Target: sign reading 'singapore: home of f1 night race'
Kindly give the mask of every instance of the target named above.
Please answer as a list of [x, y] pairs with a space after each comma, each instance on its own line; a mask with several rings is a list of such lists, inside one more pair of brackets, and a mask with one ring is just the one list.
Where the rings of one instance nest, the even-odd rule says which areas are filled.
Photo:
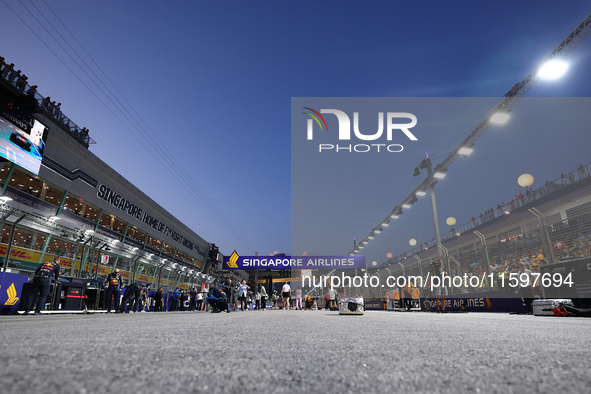
[[227, 269], [242, 269], [246, 270], [259, 269], [355, 269], [366, 268], [365, 256], [269, 256], [239, 256], [235, 250], [230, 256], [224, 256], [223, 267]]

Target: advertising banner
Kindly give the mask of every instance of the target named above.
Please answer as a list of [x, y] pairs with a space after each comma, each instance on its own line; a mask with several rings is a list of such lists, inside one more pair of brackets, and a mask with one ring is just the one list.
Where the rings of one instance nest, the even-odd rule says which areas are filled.
[[224, 256], [223, 264], [225, 269], [241, 269], [245, 270], [258, 269], [296, 269], [300, 270], [321, 269], [357, 269], [366, 268], [365, 256], [239, 256], [235, 251], [229, 256]]
[[[18, 247], [12, 247], [10, 255], [10, 262], [19, 262], [20, 264], [19, 268], [34, 271], [40, 263], [41, 252]], [[62, 257], [62, 261], [60, 265], [61, 268], [71, 268], [73, 260]], [[7, 248], [7, 244], [0, 244], [0, 261], [3, 261], [6, 256]], [[46, 254], [43, 258], [43, 262], [49, 261], [53, 260], [54, 256], [50, 254]]]
[[9, 273], [0, 273], [0, 306], [1, 310], [0, 314], [16, 314], [18, 310], [21, 297], [22, 288], [24, 283], [28, 282], [28, 275]]

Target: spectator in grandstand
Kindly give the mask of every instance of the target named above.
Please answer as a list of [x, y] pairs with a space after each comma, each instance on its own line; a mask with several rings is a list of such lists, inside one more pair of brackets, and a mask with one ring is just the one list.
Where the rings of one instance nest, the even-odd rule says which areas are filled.
[[529, 188], [531, 189], [526, 189], [526, 197], [525, 199], [526, 203], [532, 202], [534, 198], [534, 194], [533, 189]]
[[61, 258], [57, 255], [54, 260], [40, 265], [36, 270], [32, 282], [32, 287], [28, 297], [27, 304], [25, 310], [25, 314], [28, 315], [32, 309], [37, 297], [37, 302], [35, 308], [35, 315], [41, 315], [41, 309], [44, 305], [50, 290], [52, 277], [56, 281], [59, 279]]
[[119, 310], [119, 304], [120, 292], [123, 282], [122, 277], [119, 272], [119, 269], [115, 269], [114, 271], [107, 276], [106, 283], [107, 288], [105, 294], [105, 301], [106, 305], [107, 313], [111, 313], [111, 305], [114, 304], [113, 308], [117, 313]]
[[528, 315], [533, 313], [532, 302], [534, 297], [533, 292], [533, 280], [532, 273], [527, 267], [526, 262], [520, 262], [519, 267], [519, 271], [517, 272], [517, 276], [519, 280], [519, 284], [518, 293], [523, 300], [526, 306]]
[[496, 281], [496, 288], [501, 289], [501, 285], [503, 284], [503, 278], [507, 278], [508, 273], [505, 271], [505, 267], [502, 265], [494, 272], [496, 273], [495, 277]]
[[568, 183], [568, 179], [564, 173], [562, 173], [561, 176], [561, 180], [563, 185], [567, 185]]
[[521, 191], [519, 195], [516, 195], [516, 201], [518, 201], [518, 206], [523, 206], [524, 204], [524, 197], [525, 197]]
[[496, 262], [496, 260], [493, 260], [489, 267], [491, 272], [495, 272], [499, 267]]
[[248, 293], [249, 289], [245, 279], [243, 279], [239, 287], [238, 292], [238, 302], [239, 300], [241, 306], [241, 310], [244, 311], [247, 309], [247, 301]]
[[268, 297], [265, 286], [263, 285], [260, 286], [261, 304], [261, 308], [263, 311], [266, 310], [266, 302]]
[[[437, 260], [431, 264], [431, 271], [433, 294], [436, 298], [436, 309], [437, 313], [445, 313], [445, 298], [448, 294], [447, 288], [441, 281], [447, 274], [443, 269], [441, 260]], [[433, 281], [433, 277], [438, 277], [440, 280], [440, 282], [436, 278], [434, 283]]]
[[29, 87], [25, 94], [28, 96], [34, 96], [38, 87], [37, 85], [32, 85], [34, 86]]
[[545, 264], [545, 257], [541, 248], [540, 248], [538, 253], [536, 257], [537, 261], [538, 259], [539, 264]]
[[288, 310], [290, 306], [291, 287], [290, 286], [286, 280], [282, 288], [283, 308], [286, 310]]
[[164, 299], [163, 288], [159, 287], [155, 294], [154, 298], [155, 302], [155, 306], [154, 310], [155, 312], [162, 311], [162, 310], [164, 303]]
[[13, 71], [7, 78], [8, 82], [12, 84], [16, 79], [19, 75], [20, 77], [21, 70], [17, 70], [16, 72]]
[[563, 249], [561, 254], [559, 258], [558, 257], [558, 261], [564, 261], [573, 259], [574, 257], [571, 253], [570, 249]]
[[581, 179], [585, 178], [588, 175], [586, 167], [585, 167], [581, 164], [579, 164], [578, 170], [579, 178]]
[[[132, 310], [135, 314], [137, 307], [138, 309], [140, 304], [141, 290], [139, 284], [135, 283], [131, 283], [126, 287], [125, 291], [120, 307], [120, 312], [122, 313], [124, 312], [128, 313]], [[127, 304], [129, 304], [129, 306], [126, 311]]]
[[508, 210], [512, 211], [516, 209], [517, 207], [515, 198], [514, 200], [511, 200], [509, 204], [510, 204], [510, 209]]

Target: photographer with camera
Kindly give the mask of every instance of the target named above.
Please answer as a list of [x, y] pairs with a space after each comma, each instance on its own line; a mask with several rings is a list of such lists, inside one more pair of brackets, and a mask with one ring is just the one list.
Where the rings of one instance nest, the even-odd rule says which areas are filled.
[[227, 298], [225, 293], [217, 288], [216, 284], [212, 284], [208, 295], [207, 300], [212, 309], [211, 313], [220, 313], [223, 309], [228, 313], [230, 312], [228, 308]]

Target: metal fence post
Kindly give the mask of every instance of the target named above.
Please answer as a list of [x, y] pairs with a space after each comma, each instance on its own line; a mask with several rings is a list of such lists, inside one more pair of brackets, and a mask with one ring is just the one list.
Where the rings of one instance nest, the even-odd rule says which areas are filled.
[[[486, 267], [487, 277], [491, 278], [490, 263], [488, 252], [488, 249], [485, 236], [479, 231], [477, 230], [472, 231], [479, 237], [484, 251], [485, 263]], [[488, 283], [488, 287], [492, 289], [492, 283]]]
[[548, 260], [547, 263], [551, 264], [555, 262], [555, 258], [553, 250], [552, 244], [547, 228], [547, 226], [544, 215], [538, 210], [536, 208], [532, 208], [528, 210], [537, 217], [540, 225], [540, 232], [542, 236], [542, 239]]

